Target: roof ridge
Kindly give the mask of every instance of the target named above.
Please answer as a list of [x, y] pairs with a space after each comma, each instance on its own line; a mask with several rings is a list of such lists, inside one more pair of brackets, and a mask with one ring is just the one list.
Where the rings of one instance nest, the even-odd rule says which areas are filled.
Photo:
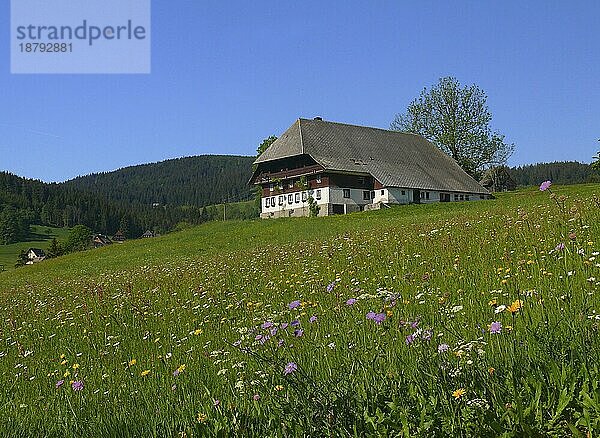
[[[331, 121], [327, 120], [319, 120], [318, 123], [334, 124], [338, 125], [354, 127], [366, 129], [370, 129], [374, 130], [383, 131], [390, 133], [407, 134], [419, 137], [423, 137], [421, 135], [414, 133], [406, 131], [387, 129], [378, 127], [359, 125], [347, 123]], [[305, 121], [310, 122], [315, 120], [300, 117], [302, 118], [297, 119], [300, 121]]]

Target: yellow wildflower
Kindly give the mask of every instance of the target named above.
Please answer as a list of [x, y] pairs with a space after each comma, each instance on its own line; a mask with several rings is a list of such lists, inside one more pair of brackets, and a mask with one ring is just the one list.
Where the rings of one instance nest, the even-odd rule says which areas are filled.
[[65, 365], [68, 361], [66, 359], [62, 361], [61, 364], [61, 365]]
[[460, 388], [453, 391], [452, 396], [456, 399], [460, 399], [466, 392], [467, 391], [463, 388]]
[[141, 372], [141, 376], [144, 377], [145, 377], [150, 374], [150, 370], [145, 370]]
[[507, 311], [513, 314], [518, 311], [522, 306], [522, 301], [517, 299], [507, 308]]
[[76, 363], [72, 365], [72, 367], [75, 371], [76, 370], [80, 368], [80, 365], [77, 363]]
[[281, 385], [276, 385], [275, 388], [276, 391], [281, 391], [285, 388]]
[[132, 359], [128, 362], [128, 366], [131, 367], [135, 365], [136, 365], [137, 361], [136, 359]]
[[207, 419], [208, 419], [207, 415], [199, 412], [197, 415], [197, 421], [200, 423], [206, 423]]
[[194, 331], [194, 335], [197, 335], [195, 336], [202, 334], [203, 332], [203, 330], [201, 329], [197, 329]]
[[488, 370], [488, 371], [490, 375], [490, 376], [494, 374], [495, 370], [495, 368], [491, 367]]

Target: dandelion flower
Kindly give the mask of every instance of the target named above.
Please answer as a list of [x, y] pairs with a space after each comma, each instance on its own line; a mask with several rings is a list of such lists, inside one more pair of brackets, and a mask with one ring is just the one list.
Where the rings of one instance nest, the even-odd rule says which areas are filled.
[[145, 377], [150, 374], [150, 370], [145, 370], [141, 372], [141, 376], [144, 377]]
[[135, 365], [136, 365], [137, 361], [135, 358], [133, 359], [132, 359], [128, 362], [128, 366], [131, 367]]
[[465, 395], [466, 391], [464, 388], [460, 388], [453, 391], [452, 396], [456, 399], [458, 400], [459, 399]]
[[517, 299], [507, 308], [507, 311], [511, 313], [512, 314], [516, 313], [522, 306], [522, 301]]
[[207, 419], [208, 419], [207, 415], [204, 414], [199, 412], [197, 415], [197, 421], [200, 423], [206, 423]]

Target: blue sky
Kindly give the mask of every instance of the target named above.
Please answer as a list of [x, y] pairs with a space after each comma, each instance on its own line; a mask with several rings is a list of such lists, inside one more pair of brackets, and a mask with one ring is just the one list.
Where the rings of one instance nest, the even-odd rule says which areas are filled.
[[321, 116], [328, 120], [387, 128], [397, 112], [403, 112], [424, 86], [435, 84], [440, 77], [453, 75], [463, 84], [477, 83], [487, 94], [493, 127], [505, 134], [508, 141], [516, 143], [516, 151], [509, 163], [513, 165], [556, 160], [590, 161], [600, 145], [600, 1], [347, 1], [331, 2], [154, 0], [152, 4], [152, 73], [148, 75], [10, 75], [9, 2], [4, 0], [0, 10], [0, 88], [0, 169], [47, 181], [60, 181], [87, 173], [112, 170], [129, 165], [207, 153], [252, 155], [263, 138], [284, 131], [296, 118]]

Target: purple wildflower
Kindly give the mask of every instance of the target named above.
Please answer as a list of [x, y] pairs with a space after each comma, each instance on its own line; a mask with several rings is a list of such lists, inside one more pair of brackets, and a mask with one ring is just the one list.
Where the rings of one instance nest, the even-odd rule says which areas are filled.
[[540, 191], [545, 191], [549, 189], [552, 183], [551, 181], [546, 181], [542, 182], [539, 188]]
[[295, 301], [290, 302], [288, 306], [290, 310], [292, 310], [298, 308], [300, 305], [301, 304], [299, 300], [295, 300]]
[[448, 351], [449, 349], [449, 345], [444, 343], [443, 343], [438, 346], [438, 353], [443, 353]]
[[282, 330], [288, 329], [286, 328], [290, 325], [287, 322], [286, 323], [282, 323], [280, 327], [281, 327]]
[[264, 336], [264, 338], [263, 336], [261, 340], [260, 338], [260, 341], [259, 341], [261, 345], [264, 345], [270, 338], [270, 336]]
[[294, 336], [296, 337], [300, 337], [303, 336], [304, 331], [301, 329], [296, 329], [294, 332]]
[[288, 375], [296, 371], [297, 369], [297, 364], [293, 362], [289, 362], [285, 367], [284, 371], [284, 375]]
[[254, 394], [253, 396], [253, 400], [255, 401], [259, 401], [260, 399], [260, 395], [258, 394]]
[[282, 347], [284, 344], [284, 340], [282, 339], [281, 338], [278, 342], [278, 347]]
[[413, 334], [411, 334], [407, 336], [405, 340], [406, 344], [407, 345], [411, 345], [414, 341], [415, 338]]
[[236, 341], [233, 344], [233, 346], [238, 347], [241, 345], [242, 341], [240, 340]]
[[259, 334], [255, 336], [255, 340], [258, 341], [260, 341], [263, 337], [263, 335]]
[[366, 319], [373, 320], [374, 320], [376, 315], [375, 312], [371, 311], [366, 314]]
[[175, 377], [179, 376], [181, 372], [179, 368], [177, 369], [173, 372], [173, 376]]
[[84, 385], [82, 381], [78, 380], [79, 381], [74, 381], [72, 384], [72, 389], [75, 391], [81, 391], [84, 387]]
[[276, 335], [278, 331], [277, 327], [273, 327], [272, 329], [271, 327], [270, 334], [271, 336], [275, 336]]
[[221, 403], [219, 399], [215, 399], [213, 402], [213, 406], [215, 407], [219, 407]]
[[565, 244], [561, 242], [562, 243], [560, 243], [555, 247], [555, 251], [560, 251], [564, 250], [565, 246]]
[[60, 381], [56, 382], [55, 386], [57, 389], [61, 387], [64, 383], [64, 380], [58, 380]]
[[312, 323], [316, 322], [317, 318], [315, 315], [314, 315], [310, 317], [309, 322]]
[[301, 325], [299, 324], [301, 324], [299, 320], [293, 320], [291, 323], [292, 327], [296, 327]]
[[351, 298], [347, 300], [346, 303], [347, 306], [351, 306], [356, 303], [357, 300], [355, 298]]
[[268, 329], [272, 327], [273, 327], [273, 323], [269, 321], [267, 321], [263, 323], [261, 327], [263, 329]]
[[502, 323], [500, 322], [492, 322], [490, 325], [489, 330], [491, 334], [497, 334], [501, 332], [502, 328]]
[[417, 327], [419, 323], [419, 321], [417, 320], [413, 321], [415, 322], [410, 323], [410, 327], [414, 329], [417, 328]]
[[331, 291], [335, 288], [336, 284], [336, 281], [334, 281], [328, 285], [326, 289], [328, 293], [333, 292]]
[[380, 325], [386, 318], [386, 314], [384, 313], [379, 313], [375, 315], [373, 319], [376, 324]]

